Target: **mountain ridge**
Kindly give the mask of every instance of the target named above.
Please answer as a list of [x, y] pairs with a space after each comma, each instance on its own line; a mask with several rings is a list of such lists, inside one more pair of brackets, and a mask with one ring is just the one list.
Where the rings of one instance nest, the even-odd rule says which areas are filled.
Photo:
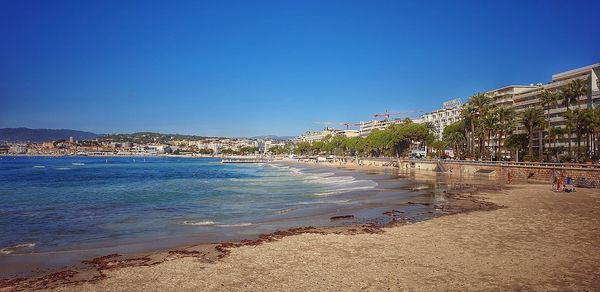
[[68, 129], [33, 129], [23, 127], [19, 128], [0, 128], [0, 142], [17, 143], [38, 143], [63, 139], [68, 139], [72, 137], [77, 140], [89, 139], [93, 139], [100, 136], [99, 134], [83, 131]]

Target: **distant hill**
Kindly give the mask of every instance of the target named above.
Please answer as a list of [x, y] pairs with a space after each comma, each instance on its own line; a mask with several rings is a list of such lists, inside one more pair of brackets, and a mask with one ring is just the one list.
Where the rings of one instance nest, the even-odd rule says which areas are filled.
[[106, 141], [113, 141], [141, 143], [167, 143], [171, 141], [185, 140], [189, 140], [193, 141], [202, 140], [210, 138], [220, 138], [218, 137], [209, 137], [193, 135], [175, 134], [167, 134], [155, 132], [134, 132], [136, 133], [124, 134], [109, 134], [103, 135], [99, 138]]
[[23, 142], [38, 143], [63, 139], [68, 139], [72, 136], [75, 140], [94, 139], [100, 135], [94, 133], [74, 130], [66, 129], [40, 129], [18, 128], [0, 128], [0, 142], [7, 142], [12, 143]]
[[269, 135], [265, 135], [263, 136], [256, 136], [251, 138], [254, 139], [268, 139], [281, 141], [290, 140], [296, 137], [292, 136], [283, 136]]

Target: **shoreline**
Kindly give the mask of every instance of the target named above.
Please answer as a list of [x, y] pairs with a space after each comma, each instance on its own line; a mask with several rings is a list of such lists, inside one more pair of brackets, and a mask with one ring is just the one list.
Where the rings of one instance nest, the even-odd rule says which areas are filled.
[[[368, 233], [381, 233], [386, 228], [412, 223], [423, 220], [429, 220], [441, 216], [480, 210], [492, 210], [500, 207], [481, 200], [472, 194], [466, 196], [459, 192], [451, 192], [447, 194], [449, 203], [440, 207], [440, 214], [435, 214], [431, 211], [420, 219], [406, 217], [402, 211], [394, 210], [391, 205], [389, 210], [383, 212], [379, 218], [383, 220], [367, 223], [355, 222], [353, 217], [343, 218], [352, 214], [331, 217], [331, 221], [336, 223], [342, 220], [342, 226], [335, 225], [319, 227], [307, 226], [285, 229], [239, 241], [226, 241], [215, 243], [201, 243], [140, 253], [134, 253], [125, 255], [111, 254], [90, 259], [83, 261], [85, 267], [78, 267], [72, 266], [26, 277], [16, 277], [0, 280], [0, 288], [17, 287], [23, 287], [27, 289], [50, 288], [79, 283], [93, 283], [104, 278], [104, 271], [136, 266], [150, 266], [180, 258], [191, 257], [207, 263], [213, 263], [226, 256], [232, 248], [247, 246], [255, 246], [267, 242], [275, 241], [287, 236], [307, 233], [318, 234], [341, 234], [350, 235]], [[370, 167], [361, 169], [349, 169], [353, 171], [363, 172], [374, 171], [381, 174], [381, 167]], [[423, 203], [408, 202], [408, 205], [422, 205]], [[328, 164], [325, 168], [332, 168]], [[393, 179], [400, 179], [399, 175]]]

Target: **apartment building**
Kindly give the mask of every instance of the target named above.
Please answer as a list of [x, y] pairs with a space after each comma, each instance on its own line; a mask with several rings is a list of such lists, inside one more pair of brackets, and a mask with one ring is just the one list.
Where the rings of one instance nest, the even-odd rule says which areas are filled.
[[387, 120], [377, 120], [363, 121], [359, 122], [359, 126], [358, 135], [361, 137], [365, 137], [369, 135], [372, 131], [376, 129], [379, 130], [384, 130], [390, 126], [395, 124], [399, 124], [403, 122], [405, 120], [403, 119], [394, 119], [390, 120], [386, 119]]
[[419, 120], [420, 123], [431, 123], [434, 127], [434, 135], [436, 139], [441, 139], [443, 134], [445, 127], [455, 122], [460, 120], [460, 113], [462, 106], [462, 101], [457, 98], [443, 103], [442, 108], [423, 115], [421, 117]]
[[348, 138], [359, 136], [359, 131], [355, 130], [345, 129], [347, 130], [341, 130], [329, 127], [325, 127], [322, 131], [308, 131], [304, 134], [297, 137], [292, 141], [297, 142], [307, 142], [311, 143], [317, 141], [322, 141], [325, 137], [329, 136], [333, 137], [338, 136], [344, 136]]
[[[542, 106], [541, 97], [543, 90], [555, 91], [554, 90], [560, 91], [568, 84], [577, 79], [584, 80], [589, 87], [587, 96], [580, 97], [576, 105], [571, 105], [570, 109], [579, 108], [591, 108], [600, 105], [600, 63], [587, 66], [552, 75], [552, 81], [546, 84], [540, 85], [518, 93], [513, 96], [513, 106], [517, 112], [521, 112], [529, 107], [536, 106], [543, 107], [546, 115], [548, 108]], [[556, 127], [565, 128], [567, 122], [563, 116], [567, 109], [566, 105], [560, 104], [549, 107], [550, 127]], [[534, 133], [534, 147], [537, 154], [541, 143], [539, 133]], [[556, 145], [567, 147], [569, 138], [567, 135], [557, 140]], [[527, 133], [522, 125], [518, 125], [516, 133]], [[549, 141], [546, 139], [544, 147], [549, 147]], [[575, 135], [570, 138], [574, 139]]]

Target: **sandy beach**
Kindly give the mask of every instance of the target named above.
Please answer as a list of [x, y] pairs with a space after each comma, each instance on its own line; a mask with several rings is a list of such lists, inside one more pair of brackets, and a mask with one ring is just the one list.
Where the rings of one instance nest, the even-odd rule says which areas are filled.
[[[104, 277], [94, 281], [53, 287], [60, 291], [142, 291], [198, 291], [234, 290], [255, 291], [272, 290], [283, 291], [362, 290], [513, 290], [517, 289], [540, 290], [584, 290], [591, 291], [600, 289], [600, 223], [600, 194], [597, 190], [581, 189], [576, 193], [553, 193], [547, 185], [512, 185], [499, 192], [485, 192], [476, 194], [482, 199], [505, 207], [489, 211], [475, 211], [444, 216], [421, 222], [386, 228], [381, 232], [361, 232], [351, 235], [310, 233], [281, 237], [261, 243], [221, 248], [227, 252], [212, 258], [189, 256], [174, 256], [153, 264], [102, 270]], [[10, 290], [16, 287], [5, 284], [4, 290]]]

